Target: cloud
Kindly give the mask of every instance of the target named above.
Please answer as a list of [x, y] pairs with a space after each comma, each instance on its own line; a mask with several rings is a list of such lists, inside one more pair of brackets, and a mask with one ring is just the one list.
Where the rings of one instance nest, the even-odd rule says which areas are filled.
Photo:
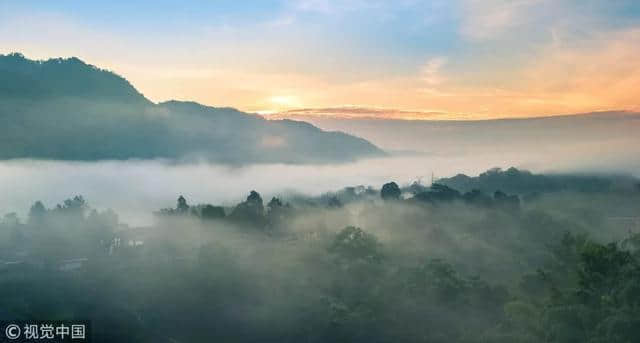
[[285, 27], [291, 25], [295, 23], [297, 19], [295, 14], [290, 13], [286, 13], [279, 16], [274, 19], [267, 22], [267, 26], [272, 28]]
[[294, 8], [301, 11], [308, 11], [328, 13], [330, 12], [332, 8], [331, 4], [329, 0], [299, 0], [294, 2]]
[[293, 119], [302, 120], [316, 118], [356, 119], [391, 119], [414, 120], [460, 119], [465, 117], [465, 115], [431, 111], [413, 111], [383, 108], [379, 108], [355, 106], [341, 106], [337, 107], [317, 108], [305, 108], [292, 110], [264, 116], [266, 119]]
[[461, 6], [463, 20], [460, 27], [460, 32], [466, 37], [475, 40], [482, 40], [494, 38], [503, 34], [511, 28], [515, 27], [531, 20], [531, 16], [539, 14], [534, 7], [539, 6], [548, 1], [544, 0], [463, 0]]
[[447, 62], [446, 58], [442, 57], [435, 57], [430, 59], [422, 66], [420, 71], [422, 79], [426, 83], [431, 86], [441, 84], [445, 79], [441, 74], [441, 69]]
[[294, 0], [291, 7], [295, 10], [303, 12], [315, 12], [327, 14], [359, 10], [370, 8], [379, 8], [385, 5], [384, 1], [374, 0]]
[[623, 108], [632, 109], [637, 108], [638, 100], [636, 95], [640, 85], [640, 28], [602, 34], [589, 41], [577, 46], [574, 41], [556, 41], [540, 51], [540, 57], [532, 61], [521, 73], [531, 94], [540, 94], [547, 104], [562, 108], [588, 108], [592, 110], [600, 109]]
[[[423, 2], [408, 0], [393, 3], [377, 1], [290, 0], [276, 11], [249, 23], [222, 20], [213, 24], [182, 26], [165, 34], [147, 34], [144, 27], [131, 25], [142, 30], [123, 35], [118, 29], [88, 25], [87, 21], [69, 14], [30, 12], [0, 13], [0, 53], [19, 51], [32, 58], [78, 56], [89, 63], [118, 72], [154, 101], [173, 99], [193, 100], [215, 106], [231, 106], [252, 112], [274, 113], [300, 107], [329, 108], [351, 103], [367, 108], [395, 108], [405, 112], [388, 115], [426, 117], [421, 113], [466, 113], [487, 118], [571, 113], [610, 109], [637, 109], [639, 40], [637, 20], [624, 20], [603, 12], [605, 5], [624, 10], [623, 1], [605, 4], [589, 0], [584, 7], [575, 2], [540, 0], [463, 0], [425, 7]], [[424, 32], [422, 25], [401, 25], [396, 21], [384, 22], [384, 29], [393, 33], [393, 44], [373, 36], [377, 27], [361, 26], [356, 36], [331, 31], [345, 23], [375, 25], [357, 19], [387, 13], [409, 23], [425, 13], [436, 13], [443, 18], [441, 24], [463, 37], [452, 35], [445, 45], [438, 45], [439, 37]], [[456, 12], [452, 21], [447, 15], [449, 10]], [[306, 18], [313, 18], [313, 25], [306, 25]]]

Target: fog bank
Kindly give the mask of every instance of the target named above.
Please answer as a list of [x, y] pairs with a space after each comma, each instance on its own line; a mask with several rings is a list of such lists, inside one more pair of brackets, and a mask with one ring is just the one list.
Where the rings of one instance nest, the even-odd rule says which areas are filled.
[[189, 164], [173, 164], [158, 160], [146, 161], [65, 162], [55, 161], [13, 160], [0, 162], [0, 193], [4, 195], [0, 200], [0, 215], [16, 212], [23, 218], [33, 201], [40, 200], [48, 207], [53, 207], [63, 200], [78, 194], [84, 196], [94, 208], [115, 210], [124, 222], [133, 225], [145, 225], [151, 223], [152, 211], [175, 205], [175, 199], [182, 194], [193, 204], [204, 202], [226, 205], [234, 205], [245, 198], [249, 191], [255, 189], [267, 198], [274, 195], [284, 195], [295, 192], [314, 195], [355, 185], [372, 185], [378, 187], [392, 179], [402, 185], [418, 180], [429, 184], [433, 173], [435, 178], [452, 176], [459, 173], [475, 175], [492, 167], [506, 167], [513, 166], [539, 172], [613, 172], [640, 175], [637, 161], [630, 159], [622, 161], [613, 161], [605, 159], [582, 159], [578, 156], [551, 154], [545, 152], [489, 151], [483, 153], [453, 154], [413, 154], [397, 155], [386, 158], [368, 159], [346, 164], [313, 165], [264, 164], [235, 167], [205, 163]]

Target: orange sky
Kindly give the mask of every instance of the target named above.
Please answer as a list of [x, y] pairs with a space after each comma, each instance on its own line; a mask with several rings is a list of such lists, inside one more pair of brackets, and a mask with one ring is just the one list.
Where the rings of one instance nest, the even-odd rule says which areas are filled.
[[609, 33], [604, 36], [595, 38], [584, 46], [575, 47], [558, 40], [539, 47], [535, 54], [521, 61], [507, 62], [494, 74], [484, 72], [485, 65], [472, 65], [468, 74], [447, 68], [448, 57], [433, 57], [428, 59], [413, 72], [403, 75], [388, 75], [360, 80], [345, 80], [341, 75], [298, 72], [268, 72], [231, 68], [220, 70], [203, 68], [191, 70], [185, 69], [172, 70], [159, 67], [141, 68], [137, 66], [119, 68], [133, 83], [154, 100], [174, 98], [193, 99], [207, 104], [234, 106], [246, 111], [268, 114], [304, 108], [349, 107], [376, 108], [379, 116], [397, 116], [399, 110], [403, 119], [431, 119], [434, 111], [440, 113], [439, 117], [446, 119], [516, 117], [577, 113], [607, 110], [640, 110], [640, 28]]
[[40, 58], [77, 56], [89, 63], [112, 70], [123, 76], [153, 101], [192, 100], [214, 106], [232, 106], [245, 111], [270, 114], [303, 109], [334, 109], [330, 111], [305, 111], [309, 114], [356, 116], [366, 107], [368, 116], [409, 119], [469, 119], [536, 116], [610, 110], [640, 110], [640, 5], [637, 1], [623, 0], [612, 2], [589, 0], [578, 2], [539, 0], [366, 1], [290, 0], [241, 5], [229, 2], [198, 4], [187, 1], [176, 9], [147, 3], [153, 11], [139, 11], [127, 3], [91, 4], [79, 1], [35, 7], [25, 3], [0, 2], [0, 53], [21, 52], [31, 58]]

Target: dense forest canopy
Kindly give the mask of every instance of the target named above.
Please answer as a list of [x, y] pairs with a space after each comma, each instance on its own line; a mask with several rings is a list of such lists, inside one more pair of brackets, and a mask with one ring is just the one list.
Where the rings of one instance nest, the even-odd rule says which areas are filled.
[[620, 176], [613, 178], [605, 178], [591, 175], [561, 174], [554, 175], [534, 174], [525, 170], [519, 170], [513, 167], [506, 170], [495, 168], [486, 171], [475, 177], [471, 177], [461, 174], [448, 178], [439, 179], [437, 182], [465, 192], [475, 190], [479, 190], [489, 192], [499, 189], [510, 192], [527, 195], [528, 194], [536, 194], [542, 192], [555, 192], [569, 190], [573, 191], [594, 192], [598, 192], [609, 191], [615, 188], [622, 188], [627, 187], [635, 182], [634, 178]]
[[455, 188], [452, 179], [441, 179], [430, 185], [386, 183], [378, 186], [354, 186], [317, 196], [282, 196], [263, 199], [259, 191], [249, 189], [245, 200], [234, 206], [190, 203], [188, 196], [176, 195], [176, 204], [156, 212], [154, 225], [147, 227], [129, 227], [111, 210], [96, 210], [80, 195], [53, 206], [36, 201], [25, 218], [8, 213], [0, 223], [0, 291], [0, 319], [91, 319], [95, 342], [196, 342], [200, 341], [275, 342], [634, 342], [640, 335], [640, 180], [626, 176], [540, 175], [512, 168], [505, 170], [492, 169], [476, 177], [455, 177], [474, 189]]
[[164, 158], [174, 160], [202, 159], [210, 161], [234, 164], [277, 162], [284, 163], [322, 163], [351, 161], [358, 158], [385, 155], [382, 151], [366, 140], [338, 132], [325, 132], [308, 123], [286, 120], [268, 121], [259, 116], [245, 113], [231, 108], [215, 108], [191, 102], [171, 101], [155, 104], [145, 98], [125, 79], [113, 73], [85, 63], [77, 58], [38, 61], [30, 60], [19, 54], [0, 55], [0, 138], [0, 159], [27, 158], [70, 160], [139, 159]]

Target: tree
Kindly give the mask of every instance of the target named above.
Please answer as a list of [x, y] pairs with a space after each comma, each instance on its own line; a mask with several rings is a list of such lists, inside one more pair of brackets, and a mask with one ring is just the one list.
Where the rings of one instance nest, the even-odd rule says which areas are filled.
[[252, 190], [246, 200], [246, 203], [253, 213], [258, 216], [262, 216], [264, 213], [263, 199], [261, 197], [259, 193], [254, 190]]
[[603, 297], [610, 297], [614, 295], [624, 283], [626, 278], [630, 272], [628, 267], [633, 266], [634, 261], [630, 252], [619, 249], [617, 243], [611, 243], [607, 245], [602, 245], [590, 242], [583, 247], [581, 254], [581, 261], [580, 268], [578, 272], [580, 279], [580, 292], [587, 300], [594, 299], [601, 301]]
[[254, 190], [252, 190], [249, 195], [244, 202], [240, 203], [236, 207], [232, 212], [230, 216], [233, 219], [250, 222], [254, 224], [258, 224], [264, 222], [264, 210], [263, 201], [259, 193]]
[[282, 207], [283, 205], [280, 199], [276, 197], [273, 197], [267, 205], [267, 208], [268, 206], [270, 212]]
[[468, 192], [463, 195], [463, 199], [468, 203], [480, 206], [484, 206], [488, 207], [489, 206], [493, 203], [493, 199], [491, 197], [480, 190], [476, 189], [474, 189], [469, 192]]
[[56, 207], [56, 211], [63, 214], [80, 217], [84, 218], [86, 210], [88, 209], [88, 205], [84, 198], [80, 195], [79, 195], [69, 199], [64, 200], [63, 204], [58, 204]]
[[254, 190], [252, 190], [246, 200], [247, 202], [263, 205], [263, 201], [259, 193]]
[[570, 234], [565, 234], [560, 243], [554, 250], [554, 255], [557, 260], [556, 265], [544, 275], [550, 289], [548, 302], [542, 315], [541, 322], [548, 342], [634, 342], [640, 333], [640, 274], [640, 264], [631, 252], [621, 249], [617, 243], [601, 244], [588, 240], [579, 239]]
[[425, 202], [452, 201], [461, 198], [460, 193], [456, 190], [447, 186], [442, 184], [435, 183], [430, 187], [430, 191], [420, 193], [414, 196], [414, 199]]
[[401, 191], [398, 185], [394, 182], [391, 182], [384, 184], [381, 190], [381, 195], [382, 199], [387, 200], [396, 200], [400, 199], [401, 193]]
[[334, 239], [328, 250], [344, 259], [351, 260], [363, 260], [377, 262], [382, 259], [382, 254], [380, 250], [380, 244], [375, 236], [364, 231], [360, 228], [352, 226], [348, 226], [339, 232]]
[[415, 195], [426, 191], [428, 190], [427, 187], [426, 187], [419, 182], [421, 181], [415, 181], [408, 187], [408, 191], [412, 194]]
[[43, 221], [47, 211], [45, 207], [41, 201], [37, 201], [31, 206], [28, 217], [28, 222], [31, 224], [37, 224], [42, 222]]
[[217, 219], [224, 218], [225, 216], [225, 212], [223, 207], [210, 205], [211, 204], [207, 204], [202, 207], [201, 212], [200, 214], [202, 219]]
[[339, 200], [337, 196], [331, 196], [328, 201], [327, 206], [330, 208], [339, 208], [343, 207], [343, 205], [341, 201]]
[[181, 195], [180, 195], [177, 201], [177, 205], [176, 208], [177, 212], [181, 213], [185, 213], [188, 211], [189, 207], [185, 198]]
[[287, 217], [291, 212], [291, 207], [289, 203], [283, 204], [281, 200], [277, 197], [273, 197], [267, 206], [268, 208], [267, 220], [269, 228], [276, 228], [280, 227], [284, 225]]

